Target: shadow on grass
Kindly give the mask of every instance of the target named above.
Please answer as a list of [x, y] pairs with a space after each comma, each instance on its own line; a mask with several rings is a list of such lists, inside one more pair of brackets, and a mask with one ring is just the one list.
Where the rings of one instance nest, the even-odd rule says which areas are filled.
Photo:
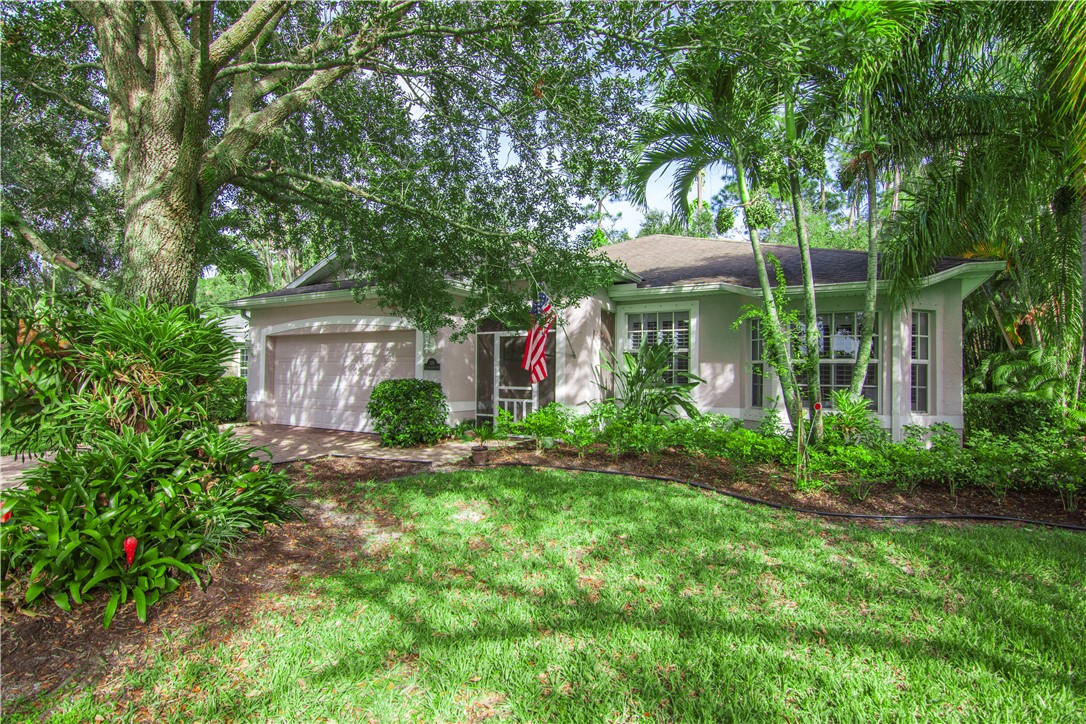
[[[405, 525], [404, 546], [313, 582], [330, 612], [366, 603], [387, 616], [388, 627], [371, 631], [364, 647], [307, 671], [309, 686], [335, 690], [359, 686], [400, 666], [407, 681], [400, 696], [406, 702], [411, 687], [421, 691], [439, 708], [452, 692], [504, 691], [514, 718], [578, 720], [631, 712], [659, 719], [780, 720], [799, 715], [835, 718], [876, 714], [864, 695], [930, 716], [940, 713], [935, 699], [980, 710], [1009, 698], [1028, 713], [1032, 696], [1062, 691], [1069, 702], [1086, 696], [1085, 663], [1079, 635], [1086, 618], [1081, 586], [1085, 548], [1080, 535], [990, 527], [840, 526], [757, 509], [682, 488], [604, 476], [522, 471], [425, 476], [367, 488], [367, 499], [380, 499]], [[276, 709], [298, 696], [290, 679], [253, 698], [234, 692], [218, 702], [217, 714], [236, 717]]]

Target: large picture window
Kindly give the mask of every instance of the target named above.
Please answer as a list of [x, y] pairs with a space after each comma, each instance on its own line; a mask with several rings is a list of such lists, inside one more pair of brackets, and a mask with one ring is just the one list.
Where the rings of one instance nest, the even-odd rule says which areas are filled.
[[[860, 335], [864, 316], [862, 312], [834, 312], [818, 314], [818, 326], [820, 334], [819, 353], [819, 373], [824, 407], [832, 408], [832, 392], [850, 389], [854, 364], [861, 344]], [[870, 342], [872, 346], [868, 371], [861, 394], [872, 402], [872, 408], [878, 412], [880, 405], [880, 394], [879, 353], [880, 347], [879, 318], [876, 313], [873, 335]], [[806, 392], [807, 382], [805, 374], [799, 374], [800, 387]]]
[[930, 372], [931, 346], [931, 316], [929, 312], [921, 311], [912, 311], [911, 338], [911, 408], [913, 412], [927, 413], [931, 411], [931, 376]]
[[685, 373], [690, 372], [691, 341], [690, 326], [690, 313], [686, 311], [670, 311], [666, 312], [643, 312], [627, 314], [626, 345], [627, 350], [635, 353], [643, 345], [668, 344], [672, 351], [671, 365], [663, 377], [667, 383], [684, 383], [689, 380]]

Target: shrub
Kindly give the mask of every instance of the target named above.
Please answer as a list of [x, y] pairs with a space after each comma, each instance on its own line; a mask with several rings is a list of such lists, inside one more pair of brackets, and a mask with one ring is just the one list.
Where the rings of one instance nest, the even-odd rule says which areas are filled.
[[847, 390], [839, 390], [832, 393], [834, 411], [824, 416], [824, 426], [825, 430], [824, 441], [828, 444], [862, 444], [870, 447], [880, 445], [886, 438], [876, 417], [870, 410], [870, 400], [865, 397], [853, 395]]
[[728, 435], [739, 425], [738, 421], [723, 415], [712, 413], [705, 413], [694, 418], [674, 420], [666, 425], [666, 447], [672, 447], [690, 452], [708, 454], [723, 454]]
[[1049, 482], [1058, 492], [1063, 507], [1068, 511], [1075, 511], [1078, 506], [1080, 493], [1086, 489], [1086, 453], [1083, 449], [1081, 442], [1076, 440], [1070, 444], [1054, 451], [1049, 470]]
[[102, 428], [118, 431], [127, 426], [145, 431], [149, 420], [175, 409], [182, 412], [176, 423], [188, 427], [206, 421], [208, 388], [223, 375], [223, 363], [233, 354], [234, 344], [213, 320], [202, 318], [194, 307], [172, 307], [104, 298], [70, 305], [59, 301], [25, 310], [22, 319], [5, 305], [4, 348], [0, 369], [3, 391], [3, 431], [12, 452], [35, 452], [70, 448], [86, 442], [85, 437]]
[[659, 462], [661, 453], [667, 445], [668, 430], [666, 425], [651, 422], [635, 421], [628, 427], [628, 437], [625, 443], [625, 448], [629, 451], [647, 455], [651, 464], [655, 465]]
[[555, 438], [562, 437], [568, 428], [573, 418], [573, 411], [559, 403], [554, 402], [527, 415], [519, 422], [519, 429], [531, 437], [537, 442], [537, 446], [542, 447], [544, 438]]
[[1063, 429], [1063, 410], [1057, 401], [1029, 394], [1015, 393], [981, 393], [965, 395], [963, 406], [965, 422], [965, 435], [967, 439], [977, 432], [985, 431], [1010, 438], [1014, 438], [1023, 433], [1033, 433]]
[[448, 435], [449, 429], [446, 423], [449, 413], [447, 399], [439, 384], [432, 381], [416, 379], [394, 379], [383, 381], [375, 387], [367, 407], [367, 411], [383, 446], [406, 447], [424, 444], [429, 445], [434, 444]]
[[207, 414], [211, 420], [218, 423], [243, 422], [247, 419], [246, 401], [247, 389], [247, 379], [240, 377], [222, 377], [212, 385], [207, 404]]
[[853, 444], [828, 446], [822, 455], [812, 459], [811, 472], [840, 473], [846, 477], [840, 485], [854, 500], [863, 501], [868, 497], [876, 485], [885, 480], [890, 472], [890, 464], [880, 451], [867, 448], [860, 445]]
[[[13, 584], [29, 603], [46, 594], [65, 611], [99, 587], [110, 594], [103, 624], [108, 627], [119, 605], [134, 599], [140, 621], [146, 621], [147, 608], [179, 585], [177, 575], [190, 575], [200, 584], [200, 553], [217, 551], [246, 531], [262, 532], [267, 522], [277, 522], [290, 513], [291, 485], [284, 474], [271, 472], [268, 465], [252, 457], [250, 446], [209, 424], [177, 434], [177, 412], [148, 421], [148, 430], [138, 434], [130, 426], [117, 433], [107, 430], [94, 437], [91, 449], [59, 452], [54, 462], [36, 467], [23, 475], [27, 488], [6, 492], [2, 508], [12, 516], [1, 532], [0, 572], [6, 592]], [[135, 547], [129, 561], [124, 544], [130, 539]]]
[[779, 436], [766, 436], [756, 431], [752, 431], [742, 427], [737, 427], [726, 437], [724, 450], [725, 456], [739, 466], [760, 463], [779, 462], [791, 446], [786, 438]]
[[590, 415], [575, 416], [570, 422], [563, 434], [563, 440], [576, 449], [578, 456], [583, 458], [588, 450], [597, 440], [599, 436], [599, 422]]
[[13, 585], [28, 603], [47, 595], [61, 608], [69, 608], [100, 587], [110, 593], [104, 620], [107, 626], [121, 604], [133, 599], [141, 621], [160, 596], [174, 589], [183, 574], [198, 579], [202, 557], [248, 531], [258, 531], [290, 512], [290, 481], [251, 456], [253, 448], [219, 430], [208, 420], [207, 399], [210, 385], [222, 375], [222, 361], [232, 353], [233, 344], [213, 321], [202, 319], [193, 307], [171, 308], [104, 298], [70, 305], [57, 301], [25, 311], [17, 323], [4, 325], [6, 354], [2, 369], [6, 431], [16, 431], [16, 445], [29, 452], [44, 445], [58, 449], [56, 460], [43, 462], [23, 477], [27, 488], [6, 492], [2, 509], [12, 517], [0, 533], [0, 584], [7, 593]]

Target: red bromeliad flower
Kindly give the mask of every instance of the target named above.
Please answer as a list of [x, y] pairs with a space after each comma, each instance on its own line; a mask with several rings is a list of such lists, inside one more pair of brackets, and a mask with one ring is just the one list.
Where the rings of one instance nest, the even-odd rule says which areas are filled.
[[11, 518], [12, 514], [12, 513], [9, 509], [9, 511], [3, 513], [2, 518], [0, 518], [0, 522], [5, 523], [7, 523], [10, 518]]
[[131, 567], [135, 556], [138, 541], [135, 537], [129, 536], [125, 540], [123, 545], [128, 566]]

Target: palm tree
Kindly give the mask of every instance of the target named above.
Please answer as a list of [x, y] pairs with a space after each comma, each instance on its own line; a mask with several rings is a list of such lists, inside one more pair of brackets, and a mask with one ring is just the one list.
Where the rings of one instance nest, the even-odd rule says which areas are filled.
[[[1082, 364], [1081, 266], [1082, 230], [1074, 205], [1082, 201], [1068, 190], [1082, 176], [1081, 165], [1068, 144], [1073, 120], [1059, 115], [1060, 97], [1052, 91], [1052, 74], [1057, 62], [1046, 29], [1052, 7], [1040, 4], [939, 6], [912, 52], [904, 55], [885, 80], [901, 88], [900, 100], [888, 116], [898, 142], [923, 151], [919, 174], [908, 184], [903, 205], [886, 230], [886, 266], [897, 298], [909, 297], [918, 278], [927, 275], [940, 255], [996, 256], [1006, 260], [1002, 316], [1014, 322], [1008, 333], [1023, 325], [1029, 329], [1030, 345], [1059, 354], [1066, 379], [1074, 379]], [[1064, 388], [1063, 399], [1074, 405], [1078, 392]]]
[[[646, 190], [650, 179], [664, 168], [675, 168], [670, 195], [676, 216], [685, 220], [690, 212], [688, 200], [691, 188], [703, 170], [716, 163], [727, 165], [736, 180], [743, 210], [749, 210], [753, 201], [750, 179], [757, 174], [757, 152], [765, 147], [765, 136], [771, 122], [775, 98], [757, 90], [760, 85], [744, 77], [745, 70], [696, 56], [679, 65], [679, 73], [660, 82], [658, 108], [637, 139], [644, 150], [629, 175], [629, 193], [635, 203], [646, 205]], [[764, 302], [765, 339], [770, 362], [780, 379], [790, 423], [797, 425], [802, 415], [802, 400], [795, 375], [789, 335], [780, 317], [779, 304], [769, 276], [757, 226], [748, 222], [747, 228]]]
[[[841, 170], [842, 185], [846, 188], [855, 184], [857, 193], [865, 190], [867, 199], [867, 279], [860, 339], [869, 340], [873, 337], [877, 296], [879, 244], [877, 198], [879, 172], [888, 171], [892, 165], [889, 144], [879, 121], [885, 118], [885, 110], [898, 102], [895, 86], [882, 84], [883, 78], [901, 52], [903, 44], [915, 37], [925, 22], [928, 3], [849, 3], [830, 7], [830, 15], [841, 30], [835, 37], [839, 42], [829, 62], [830, 70], [825, 81], [841, 89], [841, 94], [835, 98], [839, 106], [828, 110], [839, 118], [841, 127], [851, 139], [851, 156]], [[849, 385], [851, 394], [858, 397], [862, 391], [869, 368], [871, 344], [860, 344]]]

